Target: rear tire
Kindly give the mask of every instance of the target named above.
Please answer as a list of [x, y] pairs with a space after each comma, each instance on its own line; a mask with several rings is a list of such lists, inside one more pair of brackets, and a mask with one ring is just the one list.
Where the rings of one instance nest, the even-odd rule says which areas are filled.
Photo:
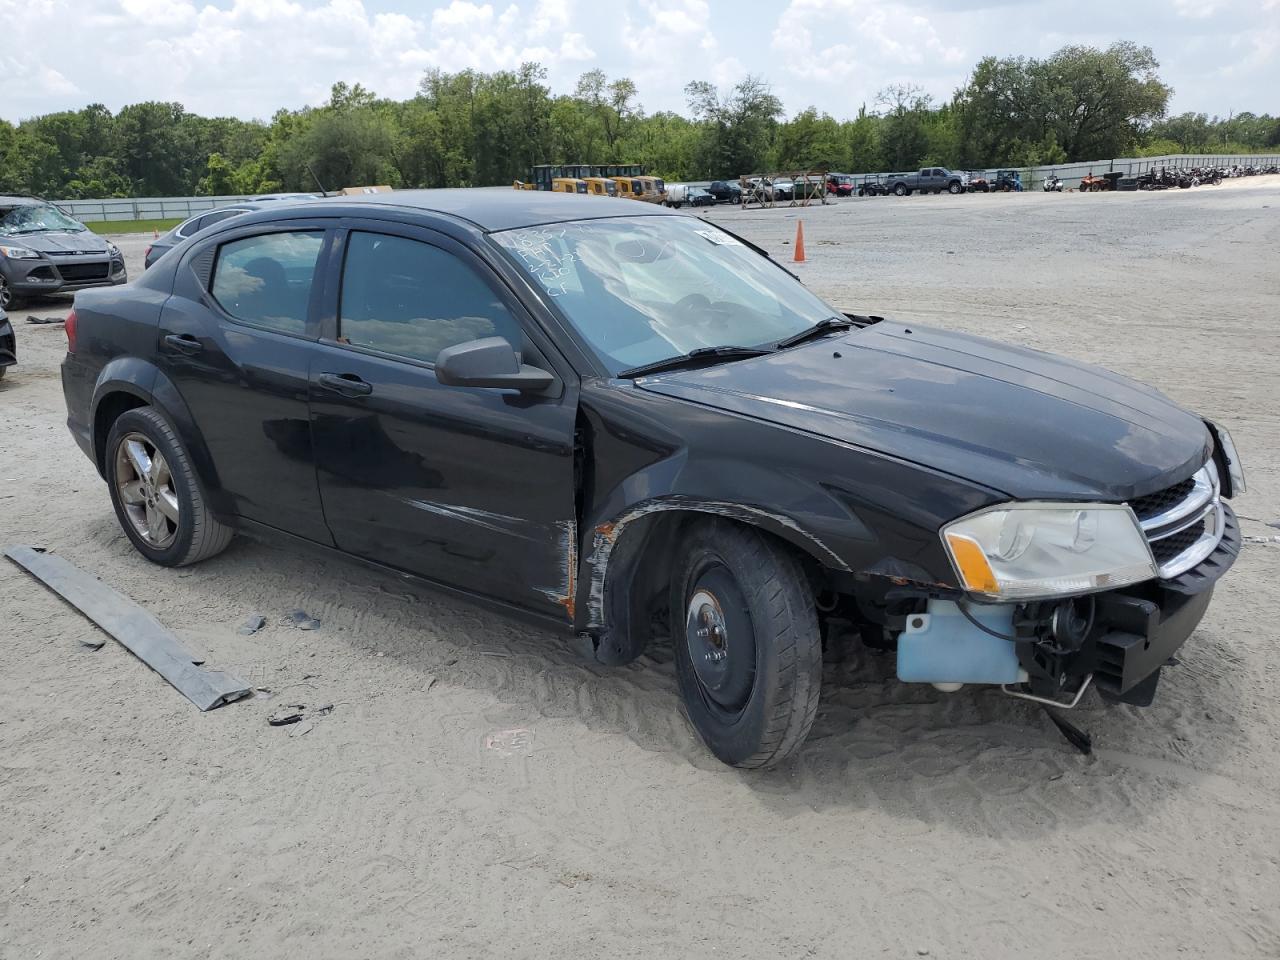
[[120, 525], [139, 553], [156, 564], [175, 568], [208, 559], [227, 548], [235, 531], [213, 516], [185, 449], [173, 428], [154, 407], [139, 407], [125, 411], [112, 425], [107, 438], [105, 470], [112, 502]]
[[907, 188], [903, 184], [899, 184], [894, 187], [893, 191], [896, 196], [900, 197], [904, 196], [908, 194]]
[[725, 764], [748, 768], [772, 767], [797, 753], [816, 716], [821, 684], [822, 653], [816, 611], [801, 564], [787, 549], [758, 530], [723, 520], [706, 520], [690, 528], [672, 580], [671, 608], [678, 682], [691, 723], [711, 752]]

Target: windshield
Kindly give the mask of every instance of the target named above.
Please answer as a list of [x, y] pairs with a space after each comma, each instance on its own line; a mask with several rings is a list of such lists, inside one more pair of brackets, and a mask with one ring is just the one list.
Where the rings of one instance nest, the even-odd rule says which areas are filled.
[[51, 204], [22, 205], [11, 209], [0, 218], [0, 233], [11, 235], [50, 231], [82, 232], [87, 229], [84, 225], [63, 213]]
[[712, 346], [768, 346], [837, 313], [774, 263], [705, 221], [681, 215], [608, 219], [516, 229], [493, 234], [495, 240], [550, 298], [584, 339], [590, 343], [611, 373]]

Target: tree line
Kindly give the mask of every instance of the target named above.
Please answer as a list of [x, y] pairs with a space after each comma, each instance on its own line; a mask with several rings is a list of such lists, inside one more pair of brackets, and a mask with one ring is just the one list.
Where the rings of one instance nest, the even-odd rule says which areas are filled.
[[387, 183], [397, 188], [495, 185], [526, 177], [533, 163], [645, 163], [651, 172], [673, 180], [734, 177], [747, 172], [815, 168], [856, 172], [902, 170], [935, 164], [960, 169], [1031, 165], [1180, 152], [1260, 152], [1280, 149], [1280, 118], [1244, 113], [1225, 118], [1194, 114], [1166, 116], [1171, 89], [1159, 76], [1152, 49], [1120, 41], [1105, 49], [1068, 45], [1045, 59], [984, 57], [949, 101], [938, 102], [913, 84], [889, 86], [852, 118], [838, 119], [810, 107], [789, 118], [767, 82], [751, 75], [725, 92], [702, 80], [686, 85], [687, 112], [644, 111], [634, 82], [595, 70], [583, 74], [570, 94], [552, 94], [544, 67], [530, 62], [513, 71], [427, 71], [410, 100], [385, 99], [357, 84], [335, 83], [324, 106], [277, 111], [269, 122], [198, 116], [171, 102], [138, 102], [113, 113], [101, 104], [24, 119], [15, 125], [0, 119], [0, 193], [25, 193], [58, 198], [247, 194]]

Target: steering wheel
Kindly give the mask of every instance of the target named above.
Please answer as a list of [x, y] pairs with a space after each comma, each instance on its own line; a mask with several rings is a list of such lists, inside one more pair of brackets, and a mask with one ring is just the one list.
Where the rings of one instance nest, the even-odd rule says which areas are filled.
[[687, 311], [701, 310], [712, 305], [708, 297], [701, 293], [692, 293], [682, 298], [676, 302], [675, 307], [680, 310]]

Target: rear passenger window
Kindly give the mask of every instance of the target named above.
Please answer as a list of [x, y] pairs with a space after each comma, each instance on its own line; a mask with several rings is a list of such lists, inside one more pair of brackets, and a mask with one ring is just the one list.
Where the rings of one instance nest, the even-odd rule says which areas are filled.
[[177, 232], [178, 237], [185, 239], [193, 236], [203, 226], [204, 217], [196, 217], [183, 224]]
[[220, 248], [212, 280], [211, 292], [223, 309], [238, 320], [286, 333], [304, 334], [312, 281], [323, 238], [321, 231], [276, 233], [250, 237], [223, 244]]
[[201, 219], [199, 229], [203, 230], [205, 228], [229, 218], [238, 215], [245, 211], [238, 209], [228, 210], [219, 210], [206, 215]]
[[430, 244], [400, 237], [353, 231], [350, 236], [343, 272], [339, 316], [339, 341], [425, 362], [434, 362], [439, 351], [449, 346], [491, 336], [505, 337], [518, 351], [522, 345], [520, 326], [492, 289], [476, 271], [452, 254]]

